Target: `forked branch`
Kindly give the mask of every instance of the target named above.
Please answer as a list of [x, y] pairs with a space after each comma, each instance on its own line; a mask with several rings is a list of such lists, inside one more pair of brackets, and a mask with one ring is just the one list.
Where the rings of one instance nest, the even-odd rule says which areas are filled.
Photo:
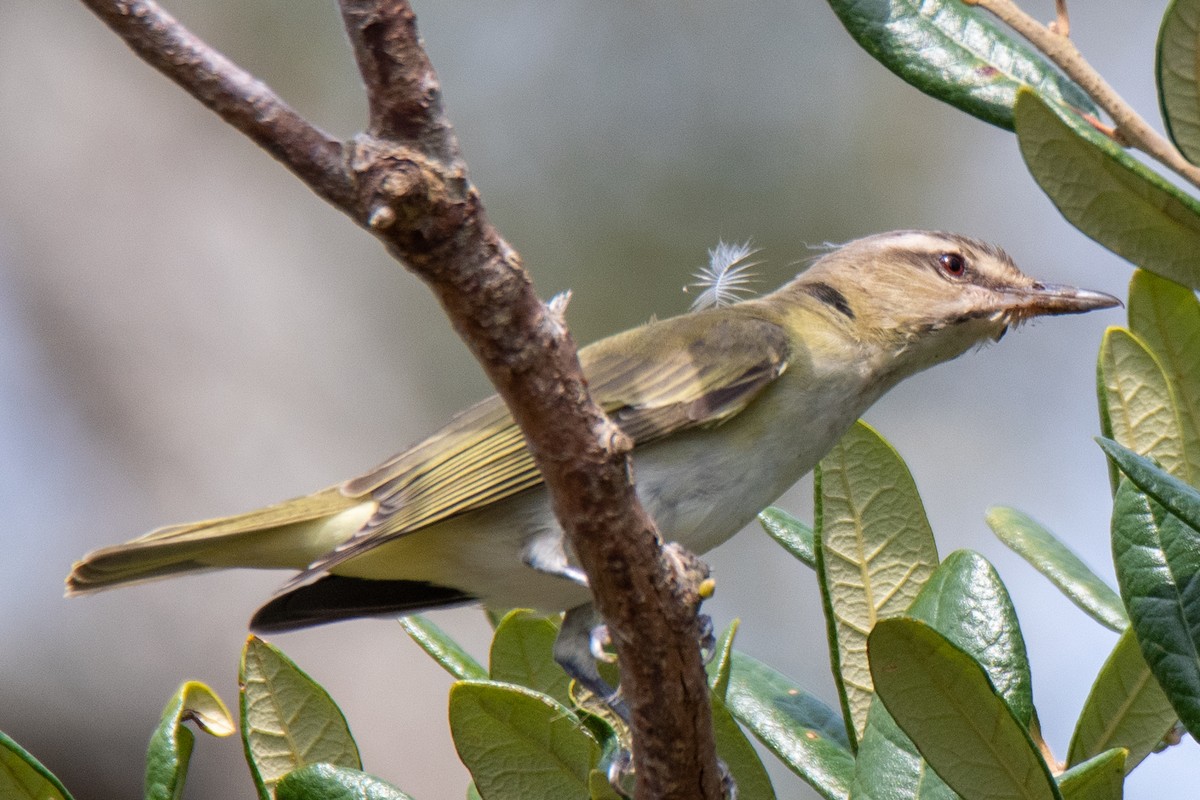
[[697, 648], [696, 587], [661, 555], [652, 522], [641, 507], [628, 478], [629, 441], [589, 398], [572, 340], [561, 319], [539, 300], [517, 253], [488, 221], [477, 189], [470, 183], [452, 127], [444, 115], [437, 76], [422, 46], [410, 4], [396, 0], [341, 0], [342, 15], [368, 95], [369, 129], [349, 143], [335, 140], [298, 115], [268, 88], [184, 28], [152, 0], [82, 0], [141, 57], [278, 159], [318, 194], [377, 236], [393, 255], [427, 282], [522, 428], [552, 496], [555, 509], [590, 580], [597, 605], [607, 622], [620, 660], [622, 686], [632, 709], [638, 798], [720, 798], [721, 786], [714, 752], [707, 684]]

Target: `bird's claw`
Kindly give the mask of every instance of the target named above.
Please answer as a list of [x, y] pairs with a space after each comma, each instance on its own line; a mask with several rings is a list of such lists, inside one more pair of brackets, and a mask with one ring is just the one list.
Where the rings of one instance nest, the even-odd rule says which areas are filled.
[[592, 655], [598, 662], [609, 663], [615, 663], [617, 659], [615, 655], [608, 652], [604, 649], [612, 643], [609, 630], [607, 624], [599, 624], [591, 629], [589, 636], [589, 649]]
[[[634, 794], [634, 776], [632, 752], [624, 747], [617, 751], [609, 765], [606, 774], [610, 785], [617, 794], [624, 798], [632, 798]], [[723, 797], [727, 800], [738, 800], [738, 791], [736, 781], [729, 768], [723, 760], [718, 759], [718, 765]]]
[[718, 759], [718, 765], [723, 795], [726, 800], [737, 800], [738, 796], [738, 790], [736, 781], [731, 771], [723, 760]]
[[634, 776], [632, 752], [624, 747], [617, 751], [608, 767], [607, 776], [610, 785], [617, 794], [624, 798], [632, 798], [634, 794]]
[[712, 661], [716, 654], [716, 640], [714, 632], [714, 625], [710, 616], [706, 614], [700, 614], [696, 617], [699, 630], [699, 645], [703, 662], [706, 666]]

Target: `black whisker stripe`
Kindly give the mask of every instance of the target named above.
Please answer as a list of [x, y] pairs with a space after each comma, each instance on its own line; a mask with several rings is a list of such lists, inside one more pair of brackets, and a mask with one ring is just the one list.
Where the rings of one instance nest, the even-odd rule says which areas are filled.
[[813, 297], [834, 308], [851, 319], [855, 319], [855, 314], [844, 295], [839, 290], [824, 282], [814, 282], [805, 284], [802, 288]]

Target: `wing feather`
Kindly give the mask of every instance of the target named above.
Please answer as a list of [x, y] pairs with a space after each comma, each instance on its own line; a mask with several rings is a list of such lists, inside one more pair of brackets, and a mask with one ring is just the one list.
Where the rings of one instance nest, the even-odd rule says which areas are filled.
[[[783, 327], [754, 313], [752, 303], [722, 309], [720, 316], [704, 311], [652, 323], [597, 342], [579, 353], [592, 396], [635, 443], [644, 444], [683, 429], [717, 425], [741, 411], [786, 369], [790, 343]], [[379, 505], [375, 513], [359, 533], [288, 585], [309, 581], [315, 574], [394, 538], [537, 486], [543, 481], [521, 433], [501, 400], [495, 395], [457, 416], [442, 430], [362, 476], [344, 483], [342, 492], [350, 496], [372, 495]], [[650, 350], [645, 341], [653, 339], [657, 359], [630, 357]]]

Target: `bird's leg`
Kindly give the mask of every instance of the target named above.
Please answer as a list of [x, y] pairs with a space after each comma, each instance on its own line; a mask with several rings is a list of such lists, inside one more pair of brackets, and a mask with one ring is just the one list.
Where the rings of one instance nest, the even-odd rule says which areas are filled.
[[564, 548], [564, 541], [561, 533], [556, 531], [539, 533], [527, 540], [523, 548], [522, 557], [525, 564], [539, 572], [568, 580], [581, 586], [588, 587], [588, 580], [583, 570], [570, 564]]
[[554, 658], [569, 676], [591, 693], [601, 700], [627, 725], [630, 718], [628, 707], [619, 693], [600, 675], [597, 665], [598, 660], [610, 661], [611, 657], [601, 649], [607, 638], [607, 630], [592, 605], [588, 604], [570, 610], [565, 614], [562, 626], [553, 647]]

